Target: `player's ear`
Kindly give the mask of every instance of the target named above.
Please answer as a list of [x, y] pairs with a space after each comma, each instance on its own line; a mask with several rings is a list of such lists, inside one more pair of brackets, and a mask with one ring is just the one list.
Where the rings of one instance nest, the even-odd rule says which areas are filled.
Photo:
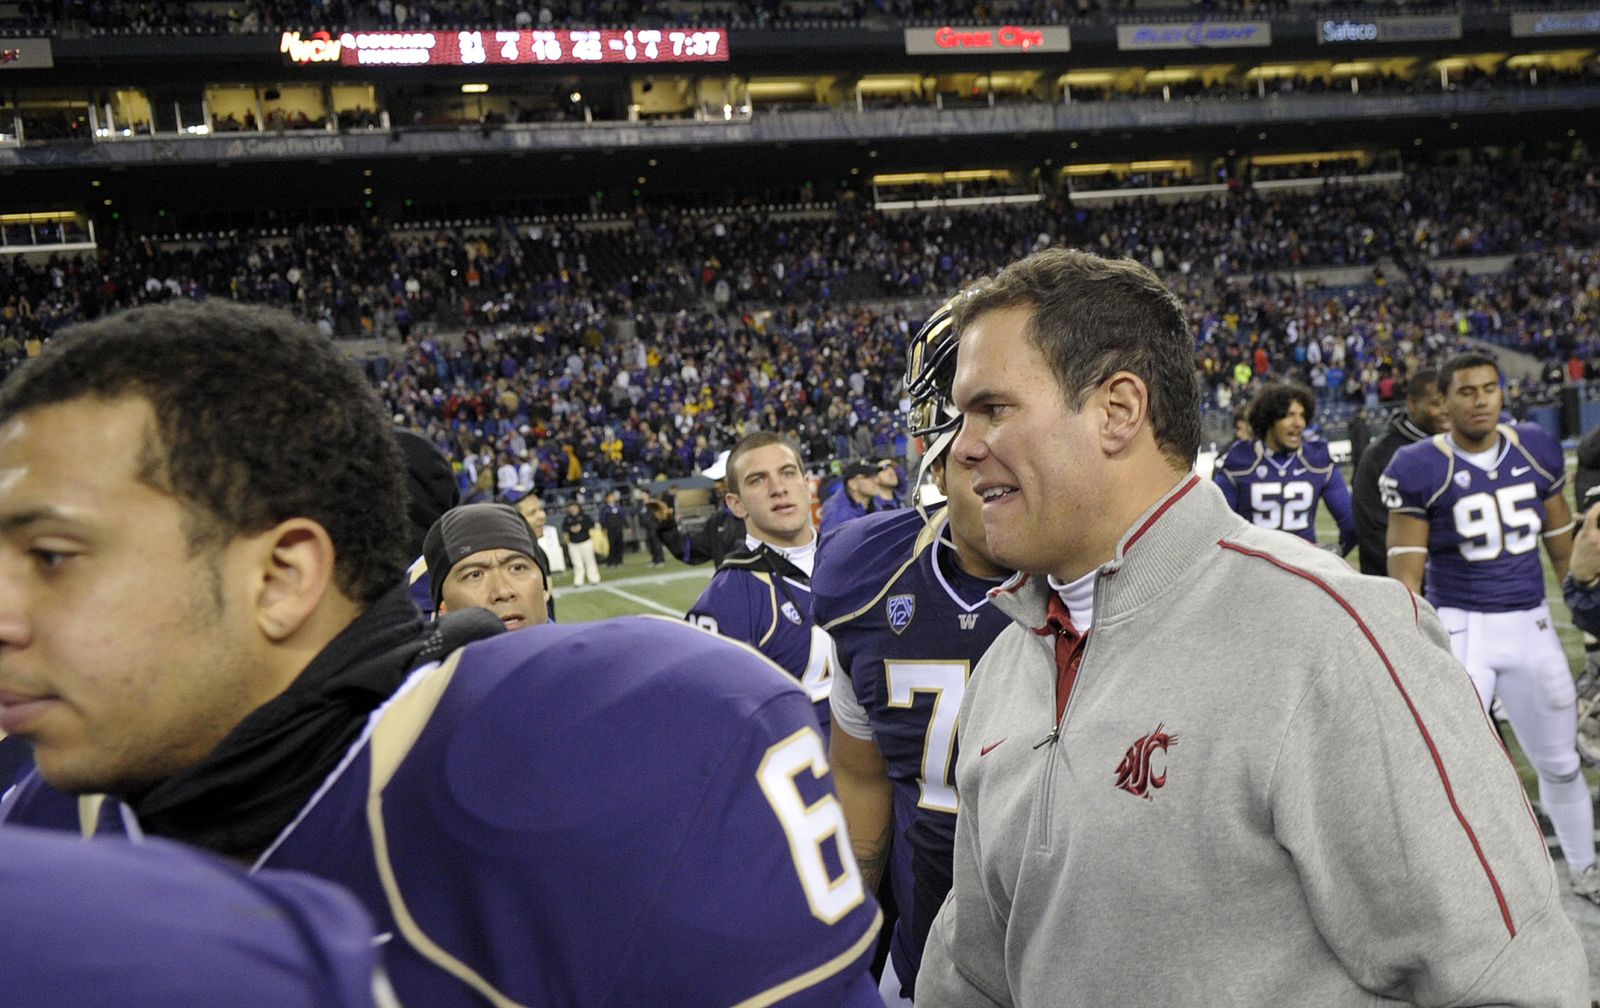
[[1130, 445], [1138, 433], [1148, 424], [1148, 388], [1143, 380], [1131, 372], [1122, 371], [1114, 374], [1101, 387], [1099, 393], [1105, 414], [1101, 430], [1102, 445], [1108, 454], [1117, 454]]
[[742, 502], [741, 498], [736, 493], [727, 493], [724, 497], [724, 501], [730, 512], [739, 519], [744, 520], [748, 518], [748, 512]]
[[334, 585], [335, 550], [327, 531], [318, 523], [308, 518], [299, 517], [286, 520], [250, 539], [255, 548], [256, 591], [252, 600], [254, 618], [263, 635], [276, 644], [295, 634], [313, 617]]

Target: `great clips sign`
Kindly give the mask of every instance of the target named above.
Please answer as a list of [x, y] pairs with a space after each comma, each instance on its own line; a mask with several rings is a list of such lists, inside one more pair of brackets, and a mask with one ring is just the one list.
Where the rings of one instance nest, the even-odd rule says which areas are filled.
[[1069, 52], [1071, 47], [1069, 28], [1061, 26], [1036, 27], [1030, 26], [1004, 25], [999, 27], [945, 26], [934, 28], [909, 28], [904, 30], [905, 50], [908, 55], [1058, 53]]
[[0, 38], [0, 70], [21, 69], [48, 69], [53, 67], [53, 52], [49, 38]]

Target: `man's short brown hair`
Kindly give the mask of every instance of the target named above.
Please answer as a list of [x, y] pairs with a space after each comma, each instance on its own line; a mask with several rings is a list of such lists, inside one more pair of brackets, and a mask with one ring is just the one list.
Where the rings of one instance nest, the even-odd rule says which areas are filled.
[[789, 450], [794, 456], [797, 464], [804, 468], [803, 458], [796, 446], [776, 433], [767, 431], [759, 431], [749, 434], [740, 440], [730, 452], [726, 463], [725, 478], [728, 492], [739, 494], [739, 483], [737, 465], [742, 456], [750, 451], [771, 445], [781, 445]]
[[1192, 467], [1200, 442], [1200, 388], [1193, 362], [1193, 343], [1181, 304], [1150, 269], [1130, 259], [1112, 260], [1074, 249], [1052, 248], [1030, 255], [969, 289], [955, 304], [954, 327], [963, 333], [979, 315], [1020, 306], [1033, 309], [1026, 336], [1046, 361], [1072, 412], [1080, 411], [1091, 392], [1118, 371], [1136, 374], [1149, 389], [1149, 419], [1157, 446], [1177, 467]]

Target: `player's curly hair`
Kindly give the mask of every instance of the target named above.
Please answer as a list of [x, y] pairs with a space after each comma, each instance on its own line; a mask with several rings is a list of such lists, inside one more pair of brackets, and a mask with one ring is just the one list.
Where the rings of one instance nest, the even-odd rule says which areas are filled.
[[1247, 421], [1257, 439], [1263, 439], [1274, 425], [1288, 415], [1290, 406], [1297, 401], [1302, 405], [1305, 421], [1309, 425], [1315, 416], [1315, 399], [1311, 389], [1301, 384], [1292, 382], [1279, 382], [1266, 385], [1253, 396], [1248, 406]]
[[954, 327], [961, 333], [982, 313], [1016, 307], [1034, 309], [1026, 337], [1044, 358], [1073, 413], [1081, 409], [1092, 391], [1118, 371], [1129, 371], [1144, 381], [1149, 393], [1149, 419], [1157, 446], [1176, 468], [1188, 469], [1195, 461], [1200, 439], [1200, 388], [1193, 361], [1193, 343], [1182, 305], [1150, 269], [1130, 259], [1107, 259], [1076, 249], [1050, 248], [1013, 263], [992, 278], [978, 282], [954, 302]]
[[64, 330], [41, 355], [14, 373], [0, 389], [0, 424], [35, 409], [83, 398], [143, 397], [156, 417], [137, 464], [140, 481], [176, 498], [186, 511], [185, 529], [194, 554], [298, 516], [314, 520], [327, 531], [336, 551], [335, 582], [349, 598], [368, 604], [402, 581], [407, 541], [405, 473], [387, 418], [375, 393], [353, 362], [324, 338], [283, 311], [214, 299], [140, 307]]

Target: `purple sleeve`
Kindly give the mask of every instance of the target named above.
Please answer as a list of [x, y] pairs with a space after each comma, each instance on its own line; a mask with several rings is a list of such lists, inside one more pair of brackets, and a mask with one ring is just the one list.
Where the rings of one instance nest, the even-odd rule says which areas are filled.
[[1340, 530], [1341, 553], [1346, 552], [1354, 546], [1356, 538], [1351, 492], [1343, 477], [1339, 468], [1335, 465], [1330, 472], [1330, 477], [1324, 492], [1324, 499]]
[[265, 872], [252, 876], [212, 856], [163, 841], [81, 840], [57, 834], [9, 826], [0, 833], [0, 890], [5, 893], [6, 913], [0, 916], [0, 976], [4, 976], [4, 1003], [15, 1008], [86, 1008], [108, 1002], [185, 1008], [225, 1004], [247, 1008], [370, 1008], [376, 964], [371, 922], [354, 898], [335, 885], [293, 873]]

